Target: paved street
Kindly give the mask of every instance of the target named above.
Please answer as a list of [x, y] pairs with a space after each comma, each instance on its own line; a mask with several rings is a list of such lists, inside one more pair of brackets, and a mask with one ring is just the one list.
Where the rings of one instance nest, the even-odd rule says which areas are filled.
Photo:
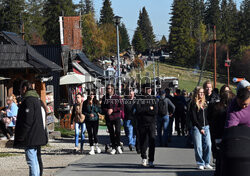
[[[112, 155], [104, 153], [97, 155], [92, 156], [88, 155], [84, 155], [83, 158], [76, 162], [71, 164], [67, 167], [58, 171], [56, 174], [58, 176], [74, 176], [78, 175], [99, 176], [97, 175], [105, 176], [122, 175], [126, 176], [131, 175], [157, 175], [180, 176], [212, 176], [214, 171], [198, 171], [196, 168], [193, 149], [183, 148], [185, 139], [182, 137], [173, 137], [172, 142], [168, 148], [156, 148], [155, 163], [155, 168], [145, 168], [140, 165], [141, 159], [139, 155], [137, 155], [135, 151], [130, 152], [126, 146], [125, 149], [124, 154], [116, 155]], [[108, 136], [102, 135], [100, 143], [103, 143], [108, 140]], [[123, 137], [123, 141], [125, 140]]]

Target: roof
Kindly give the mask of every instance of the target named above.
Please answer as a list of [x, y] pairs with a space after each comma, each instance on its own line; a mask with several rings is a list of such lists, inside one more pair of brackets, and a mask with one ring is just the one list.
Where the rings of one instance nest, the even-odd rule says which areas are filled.
[[33, 68], [33, 66], [26, 62], [26, 58], [27, 56], [26, 54], [27, 50], [25, 46], [23, 46], [7, 44], [8, 45], [0, 45], [0, 69], [4, 69], [21, 68]]
[[79, 57], [82, 62], [80, 62], [80, 64], [83, 68], [87, 69], [90, 73], [92, 73], [93, 76], [98, 77], [103, 77], [104, 79], [104, 70], [93, 63], [87, 58], [85, 54], [81, 52], [82, 53], [78, 53], [76, 54], [78, 58]]
[[49, 60], [40, 54], [32, 47], [23, 40], [20, 36], [15, 33], [2, 31], [1, 33], [4, 37], [6, 39], [11, 43], [9, 44], [0, 45], [0, 56], [1, 54], [0, 61], [0, 68], [4, 69], [15, 68], [33, 68], [37, 69], [41, 71], [58, 71], [62, 70], [62, 68], [53, 62]]

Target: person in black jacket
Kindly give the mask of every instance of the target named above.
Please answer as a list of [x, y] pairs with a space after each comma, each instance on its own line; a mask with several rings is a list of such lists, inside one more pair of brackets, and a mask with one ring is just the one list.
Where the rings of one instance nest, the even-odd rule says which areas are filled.
[[207, 112], [207, 105], [205, 99], [204, 93], [204, 89], [203, 88], [198, 86], [199, 87], [196, 87], [192, 101], [191, 107], [191, 119], [193, 126], [193, 137], [194, 143], [195, 157], [197, 165], [199, 170], [209, 169], [213, 169], [211, 165], [210, 167], [211, 153], [211, 143], [210, 132], [208, 123]]
[[148, 144], [149, 144], [149, 157], [148, 161], [149, 167], [154, 167], [153, 162], [154, 162], [155, 146], [155, 132], [156, 120], [156, 116], [158, 112], [156, 100], [151, 94], [152, 90], [149, 83], [144, 86], [145, 88], [145, 95], [138, 101], [136, 109], [137, 113], [139, 133], [140, 133], [140, 146], [141, 150], [142, 164], [143, 166], [147, 166], [147, 157], [146, 153]]
[[25, 148], [26, 160], [29, 167], [29, 175], [36, 176], [40, 176], [40, 171], [38, 158], [37, 154], [40, 147], [47, 144], [48, 140], [47, 134], [46, 132], [44, 120], [42, 114], [41, 104], [40, 97], [34, 89], [34, 84], [27, 81], [23, 81], [21, 85], [21, 92], [24, 96], [19, 108], [17, 118], [15, 132], [14, 147], [21, 148]]
[[134, 91], [133, 89], [129, 89], [131, 90], [127, 91], [127, 96], [125, 100], [124, 101], [124, 111], [125, 117], [124, 121], [125, 131], [129, 141], [129, 148], [131, 152], [135, 146], [136, 142], [136, 134], [134, 133], [135, 121], [134, 117], [135, 111], [135, 96]]
[[86, 101], [84, 101], [83, 106], [83, 111], [82, 111], [86, 118], [85, 119], [86, 126], [88, 134], [90, 147], [91, 149], [89, 153], [90, 155], [94, 155], [95, 153], [95, 149], [98, 154], [101, 153], [101, 150], [98, 145], [98, 139], [97, 137], [99, 125], [99, 117], [98, 113], [100, 113], [101, 112], [99, 102], [96, 97], [96, 92], [95, 90], [92, 90], [88, 91], [88, 97]]

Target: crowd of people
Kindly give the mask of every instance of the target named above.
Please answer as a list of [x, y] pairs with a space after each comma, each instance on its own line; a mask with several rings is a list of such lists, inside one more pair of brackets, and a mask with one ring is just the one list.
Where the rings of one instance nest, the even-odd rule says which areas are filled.
[[[243, 170], [248, 168], [249, 164], [243, 163], [240, 170], [229, 166], [234, 166], [235, 162], [238, 162], [244, 154], [237, 155], [240, 151], [235, 152], [233, 146], [240, 148], [236, 140], [241, 141], [248, 138], [250, 124], [250, 83], [244, 79], [238, 84], [236, 96], [229, 86], [225, 85], [221, 87], [220, 91], [214, 91], [212, 82], [208, 80], [201, 86], [196, 87], [192, 93], [188, 93], [184, 90], [177, 89], [174, 93], [168, 88], [159, 91], [157, 96], [152, 95], [152, 86], [148, 83], [143, 85], [140, 92], [134, 90], [133, 88], [127, 89], [124, 97], [117, 95], [113, 84], [106, 85], [106, 94], [98, 101], [95, 90], [89, 90], [86, 101], [81, 94], [77, 94], [76, 98], [76, 102], [73, 106], [71, 118], [71, 127], [75, 129], [75, 151], [79, 151], [83, 154], [83, 146], [85, 142], [85, 132], [87, 129], [90, 147], [89, 155], [98, 154], [102, 152], [98, 144], [98, 140], [99, 118], [104, 115], [108, 133], [110, 137], [111, 149], [110, 154], [123, 154], [121, 138], [121, 127], [123, 123], [126, 136], [128, 140], [128, 146], [130, 151], [135, 149], [142, 159], [141, 164], [144, 166], [154, 167], [155, 153], [155, 146], [167, 147], [172, 139], [173, 132], [176, 131], [177, 136], [185, 136], [186, 145], [193, 147], [198, 170], [213, 169], [210, 163], [213, 157], [215, 164], [215, 176], [226, 175], [232, 175], [236, 170], [244, 175]], [[34, 85], [26, 81], [21, 85], [22, 95], [22, 100], [18, 107], [11, 96], [7, 98], [7, 109], [1, 113], [6, 115], [1, 120], [1, 129], [8, 140], [13, 136], [13, 132], [8, 130], [7, 125], [10, 121], [15, 120], [16, 125], [14, 147], [22, 147], [25, 149], [26, 157], [30, 170], [30, 175], [42, 175], [41, 146], [46, 144], [48, 140], [45, 126], [45, 107], [34, 89]], [[79, 146], [79, 137], [80, 139], [80, 149]]]

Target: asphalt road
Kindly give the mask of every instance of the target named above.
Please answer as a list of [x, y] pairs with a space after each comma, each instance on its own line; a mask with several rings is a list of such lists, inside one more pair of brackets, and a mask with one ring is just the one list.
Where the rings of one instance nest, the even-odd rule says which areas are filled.
[[[54, 175], [59, 176], [76, 176], [81, 175], [92, 176], [115, 176], [119, 175], [123, 176], [136, 175], [153, 175], [182, 176], [213, 176], [213, 171], [209, 170], [200, 171], [196, 169], [193, 149], [189, 148], [184, 148], [185, 142], [185, 137], [174, 137], [168, 148], [157, 147], [155, 155], [155, 168], [142, 167], [140, 164], [141, 162], [141, 157], [134, 151], [129, 151], [128, 147], [125, 147], [123, 154], [111, 155], [107, 153], [98, 154], [90, 156], [91, 155], [84, 155], [83, 158], [76, 162], [71, 164], [67, 167], [60, 170]], [[108, 140], [108, 136], [104, 135], [99, 138], [101, 138], [100, 143], [104, 143]], [[123, 141], [125, 140], [123, 136]]]

